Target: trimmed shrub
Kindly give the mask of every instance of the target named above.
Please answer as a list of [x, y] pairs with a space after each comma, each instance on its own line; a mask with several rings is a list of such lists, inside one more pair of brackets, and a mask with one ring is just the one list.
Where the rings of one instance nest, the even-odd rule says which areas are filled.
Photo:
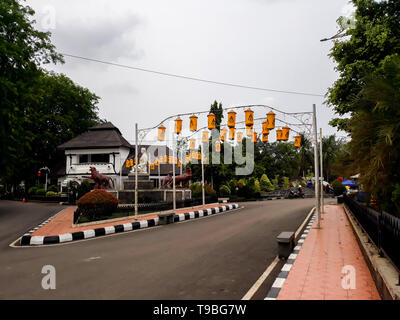
[[87, 193], [79, 199], [77, 203], [79, 209], [83, 216], [87, 217], [91, 220], [104, 216], [108, 216], [115, 212], [118, 206], [118, 199], [114, 195], [104, 190], [100, 189]]
[[36, 193], [38, 189], [38, 187], [34, 186], [32, 187], [30, 187], [28, 191], [28, 194], [31, 195], [36, 195]]
[[284, 176], [282, 179], [283, 181], [283, 185], [284, 189], [289, 189], [290, 187], [290, 185], [289, 178]]
[[35, 195], [41, 196], [45, 196], [46, 194], [46, 190], [43, 188], [38, 188], [36, 191]]
[[262, 191], [267, 191], [265, 192], [272, 191], [274, 189], [272, 184], [267, 175], [265, 174], [264, 173], [261, 177], [260, 182], [260, 186]]
[[219, 195], [222, 197], [227, 197], [231, 195], [231, 191], [229, 187], [225, 185], [222, 185], [219, 189]]
[[83, 180], [81, 184], [77, 187], [78, 196], [78, 200], [79, 199], [84, 195], [92, 190], [92, 186], [89, 181], [90, 180]]
[[46, 197], [53, 197], [57, 196], [57, 193], [52, 191], [48, 191], [46, 194]]
[[337, 196], [341, 195], [345, 192], [346, 188], [342, 183], [341, 181], [337, 180], [335, 180], [332, 184], [333, 189], [334, 191], [334, 195]]

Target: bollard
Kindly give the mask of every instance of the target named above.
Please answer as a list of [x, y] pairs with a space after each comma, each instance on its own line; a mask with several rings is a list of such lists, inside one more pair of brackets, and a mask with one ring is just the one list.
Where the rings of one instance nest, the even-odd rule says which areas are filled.
[[278, 248], [278, 255], [280, 259], [287, 259], [292, 252], [295, 246], [295, 241], [294, 232], [282, 232], [277, 236]]

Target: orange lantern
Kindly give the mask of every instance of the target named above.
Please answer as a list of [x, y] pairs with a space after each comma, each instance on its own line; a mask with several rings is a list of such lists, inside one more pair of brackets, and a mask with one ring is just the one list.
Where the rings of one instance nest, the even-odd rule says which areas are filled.
[[282, 141], [283, 139], [283, 134], [282, 129], [278, 129], [277, 131], [276, 129], [276, 140], [278, 141]]
[[289, 140], [290, 130], [290, 128], [286, 126], [282, 129], [282, 140], [287, 141]]
[[156, 160], [155, 165], [156, 166], [158, 167], [159, 165], [159, 160]]
[[236, 128], [233, 127], [229, 128], [229, 138], [230, 140], [234, 140], [235, 138], [235, 129]]
[[245, 109], [245, 123], [247, 127], [253, 126], [254, 122], [254, 113], [251, 109], [247, 109], [246, 111]]
[[175, 132], [176, 134], [180, 134], [182, 130], [182, 119], [179, 117], [175, 119]]
[[233, 128], [235, 127], [236, 119], [236, 112], [233, 110], [232, 110], [228, 112], [228, 124], [227, 124], [229, 128]]
[[197, 121], [198, 117], [196, 115], [192, 115], [190, 118], [190, 130], [192, 131], [196, 131], [197, 129]]
[[255, 143], [257, 142], [257, 136], [258, 136], [256, 132], [253, 132], [252, 138], [252, 142]]
[[269, 135], [268, 122], [268, 121], [265, 121], [262, 123], [263, 133], [268, 133]]
[[275, 128], [275, 113], [271, 111], [267, 114], [267, 129], [272, 130]]
[[203, 143], [207, 143], [209, 138], [209, 132], [207, 131], [203, 131], [202, 134], [202, 141]]
[[160, 141], [164, 141], [165, 139], [165, 134], [166, 128], [162, 125], [161, 124], [158, 128], [158, 140]]
[[127, 160], [126, 163], [126, 168], [129, 168], [130, 166], [130, 160]]
[[296, 137], [295, 135], [295, 141], [294, 146], [298, 148], [302, 147], [301, 146], [301, 136], [297, 135]]
[[237, 142], [240, 143], [242, 142], [243, 138], [243, 133], [241, 132], [237, 132]]
[[228, 132], [227, 128], [223, 128], [221, 129], [221, 133], [220, 137], [221, 141], [225, 141], [227, 136]]
[[269, 134], [267, 133], [262, 133], [262, 142], [268, 142], [268, 140]]
[[216, 128], [216, 118], [215, 114], [211, 113], [209, 114], [208, 115], [208, 129], [211, 130]]
[[[134, 161], [132, 158], [130, 161], [130, 167], [133, 167], [134, 163]], [[135, 162], [136, 164], [136, 159]]]
[[155, 166], [152, 162], [150, 165], [150, 169], [153, 170], [155, 169]]
[[251, 135], [252, 137], [253, 131], [253, 126], [248, 126], [250, 127], [246, 127], [246, 135], [250, 137]]
[[196, 150], [196, 140], [195, 138], [191, 138], [190, 140], [189, 147], [190, 150]]
[[219, 153], [220, 151], [221, 153], [221, 143], [218, 141], [216, 141], [215, 146], [215, 151]]

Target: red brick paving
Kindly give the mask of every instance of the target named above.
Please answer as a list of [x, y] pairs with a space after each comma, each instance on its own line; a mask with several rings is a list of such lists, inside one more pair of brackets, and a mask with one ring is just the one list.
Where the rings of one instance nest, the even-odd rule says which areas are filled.
[[[141, 220], [146, 220], [156, 218], [158, 217], [157, 213], [151, 214], [142, 215], [138, 215], [138, 219], [136, 220], [134, 216], [132, 216], [126, 219], [110, 222], [85, 226], [73, 227], [73, 214], [77, 207], [75, 206], [69, 206], [60, 213], [49, 222], [31, 234], [33, 236], [49, 236], [61, 234], [70, 233], [92, 229], [105, 227], [119, 225], [127, 223], [130, 223]], [[201, 209], [206, 209], [219, 206], [228, 205], [228, 203], [222, 203], [220, 204], [217, 203], [213, 204], [209, 204], [204, 207], [202, 206], [184, 208], [175, 210], [176, 214], [189, 212], [194, 211]]]
[[[277, 299], [282, 300], [379, 300], [380, 297], [346, 215], [342, 206], [334, 205], [329, 205], [324, 207], [326, 214], [322, 215], [321, 225], [322, 229], [310, 229], [307, 237], [304, 242], [296, 259], [280, 291]], [[355, 268], [356, 280], [356, 289], [344, 289], [342, 286], [342, 279], [345, 275], [342, 272], [342, 268], [347, 265], [351, 265]], [[313, 227], [315, 227], [317, 222], [315, 221]]]

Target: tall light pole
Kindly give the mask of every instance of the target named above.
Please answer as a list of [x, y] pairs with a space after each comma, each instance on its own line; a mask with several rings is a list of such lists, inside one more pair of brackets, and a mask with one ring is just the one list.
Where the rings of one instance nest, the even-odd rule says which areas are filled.
[[173, 174], [173, 210], [176, 210], [176, 189], [175, 172], [175, 134], [173, 131], [172, 148], [172, 156]]
[[135, 123], [135, 217], [137, 220], [138, 210], [138, 125], [139, 124]]
[[324, 179], [323, 174], [323, 161], [322, 144], [322, 128], [320, 128], [320, 158], [321, 182], [320, 188], [321, 196], [321, 214], [325, 213], [324, 212], [324, 201], [323, 184]]
[[317, 129], [316, 110], [316, 106], [317, 105], [313, 104], [313, 120], [314, 142], [314, 156], [315, 178], [315, 205], [318, 219], [317, 220], [317, 228], [320, 228], [320, 221], [321, 217], [320, 208], [320, 202], [319, 191], [320, 191], [318, 183], [319, 183], [319, 173], [318, 152], [318, 142]]
[[203, 208], [205, 205], [205, 193], [204, 176], [204, 154], [203, 150], [204, 146], [204, 143], [201, 143], [201, 161], [202, 179], [202, 202]]

